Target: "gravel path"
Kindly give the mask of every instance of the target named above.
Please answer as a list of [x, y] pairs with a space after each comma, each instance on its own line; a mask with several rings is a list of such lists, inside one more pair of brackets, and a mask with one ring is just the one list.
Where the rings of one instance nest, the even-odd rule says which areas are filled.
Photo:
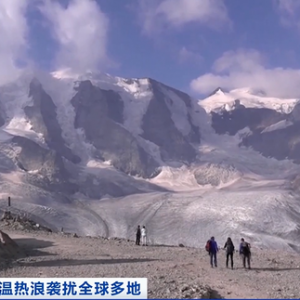
[[[244, 270], [237, 254], [235, 254], [235, 270], [225, 269], [225, 252], [221, 250], [218, 257], [218, 268], [211, 268], [209, 264], [209, 258], [205, 250], [180, 247], [148, 246], [149, 247], [135, 246], [132, 241], [118, 240], [109, 240], [93, 238], [83, 238], [69, 237], [58, 234], [50, 234], [41, 232], [33, 233], [27, 233], [8, 230], [4, 231], [29, 253], [28, 257], [21, 258], [11, 264], [9, 268], [0, 271], [2, 277], [148, 277], [148, 298], [197, 298], [202, 297], [211, 298], [215, 297], [234, 298], [300, 298], [300, 255], [273, 251], [269, 252], [261, 250], [253, 250], [252, 270]], [[208, 292], [208, 285], [212, 290]]]

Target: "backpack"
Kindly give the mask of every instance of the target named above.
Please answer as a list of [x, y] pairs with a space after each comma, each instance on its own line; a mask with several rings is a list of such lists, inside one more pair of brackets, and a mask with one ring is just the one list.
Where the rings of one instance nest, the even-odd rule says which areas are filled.
[[232, 244], [234, 243], [228, 243], [227, 246], [227, 252], [229, 253], [233, 253], [235, 249], [234, 245]]
[[245, 255], [249, 255], [250, 253], [250, 248], [248, 243], [246, 242], [245, 242], [242, 247], [242, 253]]
[[205, 247], [206, 251], [209, 252], [210, 250], [210, 242], [212, 241], [208, 240]]

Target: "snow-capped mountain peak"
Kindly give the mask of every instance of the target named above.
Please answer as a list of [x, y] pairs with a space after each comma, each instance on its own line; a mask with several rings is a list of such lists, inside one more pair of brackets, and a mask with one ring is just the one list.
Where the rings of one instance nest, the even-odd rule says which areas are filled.
[[98, 71], [87, 71], [83, 73], [79, 73], [67, 68], [68, 69], [63, 69], [52, 72], [51, 73], [52, 76], [57, 79], [64, 80], [70, 80], [75, 82], [78, 81], [90, 80], [93, 81], [100, 81], [113, 84], [117, 82], [118, 81], [117, 77], [114, 77], [106, 73]]
[[61, 79], [71, 79], [76, 80], [80, 75], [73, 72], [69, 69], [60, 69], [62, 70], [58, 70], [51, 72], [51, 74], [54, 78]]
[[220, 87], [216, 88], [209, 96], [209, 97], [215, 95], [220, 95], [225, 94], [225, 91]]
[[[207, 235], [214, 234], [221, 238], [255, 235], [257, 244], [269, 245], [264, 235], [272, 235], [278, 245], [287, 246], [293, 239], [298, 218], [294, 217], [294, 211], [299, 211], [299, 202], [294, 194], [296, 188], [289, 183], [299, 172], [300, 155], [298, 150], [300, 143], [299, 110], [292, 110], [299, 100], [273, 98], [248, 88], [225, 91], [219, 88], [208, 98], [199, 102], [185, 93], [148, 78], [122, 78], [99, 72], [88, 72], [77, 74], [68, 70], [60, 70], [51, 74], [36, 70], [23, 73], [19, 79], [9, 85], [0, 87], [0, 179], [2, 196], [11, 195], [14, 200], [14, 210], [29, 211], [35, 217], [40, 218], [55, 228], [59, 226], [81, 234], [116, 236], [129, 238], [134, 234], [132, 225], [142, 222], [155, 234], [151, 236], [152, 242], [178, 244], [178, 231], [182, 233], [182, 242], [186, 245], [196, 246], [206, 241]], [[216, 223], [211, 227], [211, 218], [220, 220], [220, 226]], [[108, 196], [111, 200], [95, 201]], [[195, 241], [194, 229], [199, 240]]]
[[275, 110], [279, 112], [286, 113], [290, 113], [299, 101], [299, 99], [285, 99], [273, 97], [267, 97], [262, 93], [246, 87], [232, 90], [229, 92], [225, 92], [219, 89], [213, 94], [207, 98], [199, 101], [199, 105], [201, 105], [208, 113], [212, 112], [218, 112], [223, 110], [232, 111], [236, 106], [236, 100], [238, 100], [240, 104], [248, 108], [267, 108]]

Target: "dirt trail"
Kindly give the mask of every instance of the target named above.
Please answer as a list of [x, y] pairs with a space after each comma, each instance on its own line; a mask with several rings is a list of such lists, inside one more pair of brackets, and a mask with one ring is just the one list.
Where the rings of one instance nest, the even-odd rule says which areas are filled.
[[68, 237], [58, 234], [36, 233], [26, 233], [11, 231], [6, 231], [19, 245], [26, 249], [30, 255], [13, 262], [9, 268], [0, 271], [0, 276], [5, 277], [148, 277], [149, 298], [199, 298], [198, 290], [191, 287], [208, 285], [225, 298], [300, 298], [300, 256], [296, 254], [283, 253], [274, 251], [270, 252], [259, 250], [253, 250], [253, 270], [244, 270], [236, 253], [235, 256], [235, 270], [225, 269], [225, 251], [220, 251], [218, 258], [218, 268], [211, 268], [209, 264], [209, 258], [205, 250], [180, 247], [171, 247], [153, 246], [143, 247], [135, 246], [133, 242], [122, 240], [111, 240], [91, 238], [80, 238]]

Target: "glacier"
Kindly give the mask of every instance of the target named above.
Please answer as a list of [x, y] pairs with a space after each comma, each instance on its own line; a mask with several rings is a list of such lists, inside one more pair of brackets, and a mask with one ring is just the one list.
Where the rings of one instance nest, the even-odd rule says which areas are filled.
[[[184, 104], [187, 99], [182, 95], [160, 83], [155, 83], [163, 95], [176, 128], [186, 140], [193, 127], [199, 128], [200, 143], [191, 141], [198, 157], [189, 165], [176, 160], [164, 161], [158, 144], [143, 137], [143, 118], [156, 91], [150, 79], [126, 79], [103, 74], [88, 73], [83, 75], [75, 75], [62, 70], [51, 74], [37, 73], [26, 73], [15, 82], [0, 88], [0, 100], [6, 115], [6, 121], [0, 130], [0, 178], [1, 192], [0, 210], [8, 210], [6, 197], [12, 196], [12, 212], [26, 215], [39, 223], [56, 231], [75, 232], [79, 235], [114, 237], [134, 239], [137, 225], [146, 225], [150, 244], [178, 245], [181, 243], [191, 247], [204, 247], [206, 240], [213, 235], [222, 246], [229, 235], [236, 243], [244, 236], [254, 247], [283, 249], [297, 252], [300, 248], [299, 228], [300, 224], [300, 193], [290, 183], [300, 173], [300, 166], [289, 159], [280, 160], [262, 155], [253, 149], [240, 146], [242, 131], [234, 135], [225, 134], [219, 135], [212, 129], [209, 111], [234, 110], [234, 101], [239, 98], [243, 105], [251, 107], [266, 107], [286, 114], [291, 112], [300, 100], [294, 99], [278, 99], [257, 95], [247, 89], [232, 91], [228, 93], [219, 90], [213, 95], [204, 100], [189, 98], [190, 104]], [[110, 159], [104, 160], [94, 156], [96, 146], [87, 140], [85, 131], [81, 128], [75, 129], [73, 124], [77, 114], [70, 102], [76, 94], [78, 81], [90, 80], [93, 85], [107, 91], [113, 91], [120, 95], [123, 105], [123, 122], [120, 126], [135, 137], [138, 143], [159, 165], [159, 173], [152, 178], [143, 178], [137, 175], [130, 176], [118, 170]], [[64, 160], [65, 167], [71, 174], [71, 182], [87, 184], [88, 194], [79, 190], [71, 195], [58, 191], [51, 191], [30, 181], [39, 170], [22, 170], [15, 165], [20, 149], [6, 144], [13, 136], [22, 136], [48, 149], [43, 135], [32, 130], [32, 125], [24, 113], [24, 106], [33, 105], [32, 99], [28, 95], [28, 87], [31, 77], [36, 77], [53, 100], [57, 108], [57, 119], [62, 131], [62, 137], [71, 150], [81, 158], [81, 162], [76, 165]], [[109, 194], [93, 192], [94, 186], [113, 184]], [[269, 128], [265, 131], [283, 128], [277, 125]]]

